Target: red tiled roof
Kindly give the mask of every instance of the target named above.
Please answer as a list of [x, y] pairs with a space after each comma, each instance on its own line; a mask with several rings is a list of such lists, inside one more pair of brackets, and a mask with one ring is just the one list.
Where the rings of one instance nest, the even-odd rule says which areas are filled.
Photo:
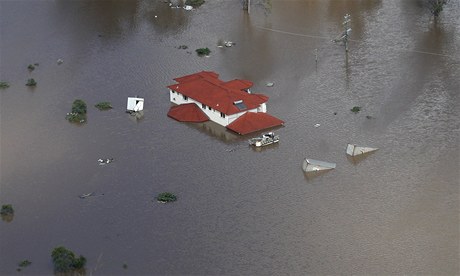
[[170, 117], [182, 122], [204, 122], [209, 120], [208, 116], [195, 104], [193, 103], [189, 103], [191, 104], [185, 104], [174, 106], [171, 107], [167, 115]]
[[227, 128], [242, 135], [270, 128], [284, 124], [284, 121], [281, 120], [266, 113], [261, 113], [247, 112], [227, 126]]
[[239, 90], [243, 90], [248, 89], [253, 86], [253, 84], [252, 82], [247, 80], [242, 80], [236, 79], [224, 83], [224, 85], [230, 88]]
[[[175, 79], [178, 83], [167, 87], [208, 106], [227, 115], [235, 114], [247, 110], [253, 109], [268, 101], [268, 97], [262, 94], [249, 94], [241, 89], [248, 89], [253, 82], [242, 80], [234, 80], [226, 83], [218, 79], [218, 73], [204, 71]], [[246, 108], [244, 109], [239, 109], [234, 103], [241, 100]]]

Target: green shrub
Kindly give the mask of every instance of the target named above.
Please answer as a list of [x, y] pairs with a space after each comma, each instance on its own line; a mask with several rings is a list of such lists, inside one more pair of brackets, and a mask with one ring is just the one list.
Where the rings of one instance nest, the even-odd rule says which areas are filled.
[[36, 86], [37, 84], [37, 82], [32, 78], [30, 79], [28, 79], [26, 85], [27, 86]]
[[6, 216], [6, 215], [10, 215], [14, 214], [14, 210], [11, 204], [5, 204], [7, 205], [2, 205], [2, 207], [0, 211], [0, 214]]
[[167, 192], [163, 192], [165, 193], [161, 193], [157, 196], [156, 200], [162, 203], [172, 202], [177, 200], [177, 198], [174, 194]]
[[51, 256], [53, 261], [55, 272], [72, 272], [81, 269], [83, 269], [86, 263], [86, 258], [81, 255], [77, 258], [74, 253], [70, 250], [62, 246], [53, 249]]
[[29, 64], [27, 68], [31, 71], [33, 71], [35, 68], [36, 67], [32, 64]]
[[362, 107], [356, 106], [354, 107], [350, 110], [354, 113], [356, 113], [360, 112], [361, 108]]
[[0, 81], [0, 89], [4, 89], [9, 87], [10, 86], [8, 82], [4, 81]]
[[66, 119], [72, 122], [82, 123], [86, 121], [87, 106], [85, 102], [82, 100], [78, 99], [74, 101], [72, 105], [72, 109], [71, 113], [67, 113]]
[[196, 49], [197, 54], [200, 56], [206, 55], [206, 56], [210, 54], [211, 50], [208, 48], [198, 48], [200, 49]]
[[20, 267], [26, 267], [30, 265], [31, 263], [30, 261], [26, 259], [26, 260], [21, 261], [18, 265]]
[[101, 102], [97, 104], [94, 106], [100, 110], [107, 110], [112, 109], [111, 103], [109, 102]]

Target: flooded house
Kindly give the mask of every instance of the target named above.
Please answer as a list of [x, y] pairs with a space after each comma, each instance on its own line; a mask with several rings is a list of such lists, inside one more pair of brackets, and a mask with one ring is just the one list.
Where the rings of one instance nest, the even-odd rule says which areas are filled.
[[250, 89], [253, 85], [252, 81], [235, 79], [227, 82], [220, 80], [217, 73], [209, 71], [204, 71], [174, 79], [178, 84], [169, 85], [170, 101], [176, 105], [171, 107], [168, 113], [169, 116], [179, 121], [186, 122], [204, 122], [210, 120], [235, 132], [242, 135], [282, 125], [285, 122], [267, 113], [267, 106], [268, 96], [261, 94], [251, 93]]

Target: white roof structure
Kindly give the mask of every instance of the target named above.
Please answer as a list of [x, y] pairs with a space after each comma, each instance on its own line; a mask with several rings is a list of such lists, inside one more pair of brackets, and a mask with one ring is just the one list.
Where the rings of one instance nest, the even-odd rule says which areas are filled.
[[141, 111], [143, 110], [144, 102], [144, 98], [130, 97], [128, 97], [127, 104], [127, 110], [136, 112]]

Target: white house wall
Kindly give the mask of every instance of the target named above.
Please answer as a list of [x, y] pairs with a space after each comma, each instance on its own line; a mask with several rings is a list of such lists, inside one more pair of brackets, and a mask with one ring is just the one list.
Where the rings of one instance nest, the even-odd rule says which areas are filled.
[[221, 112], [211, 108], [211, 109], [207, 105], [204, 109], [202, 103], [195, 100], [189, 97], [185, 101], [183, 95], [170, 89], [170, 101], [173, 103], [178, 105], [190, 103], [194, 103], [208, 116], [210, 120], [215, 122], [220, 125], [224, 126], [224, 127], [231, 123], [247, 112], [266, 112], [266, 104], [264, 103], [257, 108], [230, 115], [226, 115], [224, 119], [221, 116]]

